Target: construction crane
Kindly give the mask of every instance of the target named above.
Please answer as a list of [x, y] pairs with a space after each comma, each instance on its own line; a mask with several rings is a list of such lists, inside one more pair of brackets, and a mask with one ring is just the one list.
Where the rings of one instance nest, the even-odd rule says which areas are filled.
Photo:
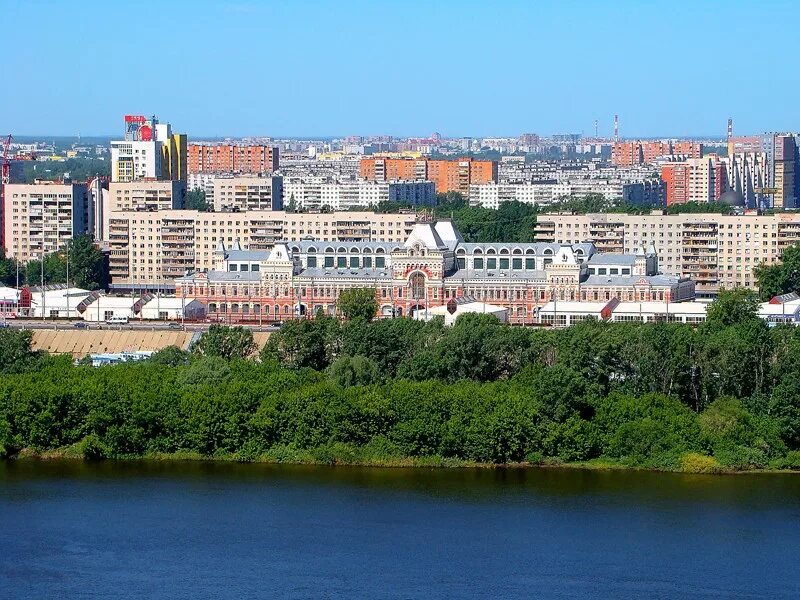
[[10, 146], [13, 138], [10, 133], [6, 138], [3, 145], [2, 166], [2, 177], [0, 187], [0, 247], [5, 248], [5, 241], [4, 237], [5, 231], [5, 223], [3, 223], [5, 212], [5, 192], [6, 186], [10, 181], [10, 162], [9, 158]]

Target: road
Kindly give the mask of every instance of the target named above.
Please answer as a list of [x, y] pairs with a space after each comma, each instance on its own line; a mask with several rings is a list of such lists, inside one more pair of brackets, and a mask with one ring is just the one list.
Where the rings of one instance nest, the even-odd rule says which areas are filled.
[[[80, 331], [97, 330], [121, 330], [176, 331], [205, 331], [214, 323], [202, 322], [196, 322], [186, 323], [180, 327], [178, 322], [132, 321], [127, 324], [113, 324], [86, 322], [82, 321], [54, 320], [15, 319], [6, 321], [9, 327], [15, 329], [58, 330]], [[239, 324], [254, 331], [273, 332], [279, 329], [278, 325]], [[76, 323], [83, 326], [76, 328]]]

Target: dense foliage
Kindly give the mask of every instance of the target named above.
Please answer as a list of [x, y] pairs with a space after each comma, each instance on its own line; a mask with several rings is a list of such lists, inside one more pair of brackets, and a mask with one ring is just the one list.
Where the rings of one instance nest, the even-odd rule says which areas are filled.
[[[61, 251], [45, 255], [44, 261], [32, 260], [20, 268], [20, 284], [39, 285], [42, 281], [46, 284], [68, 283], [72, 286], [93, 290], [107, 287], [109, 282], [108, 268], [104, 254], [93, 242], [89, 235], [78, 235], [66, 246]], [[8, 267], [4, 269], [0, 260], [0, 274], [9, 273], [5, 279], [12, 285], [16, 278], [16, 262], [7, 258]], [[69, 268], [69, 279], [66, 275]]]
[[486, 315], [464, 315], [453, 327], [404, 319], [368, 321], [358, 318], [342, 323], [329, 317], [287, 323], [262, 352], [260, 361], [242, 358], [247, 352], [230, 350], [237, 335], [248, 348], [253, 339], [236, 328], [216, 328], [191, 354], [175, 348], [164, 349], [148, 361], [98, 368], [75, 366], [65, 357], [41, 356], [29, 350], [30, 334], [0, 330], [0, 452], [12, 454], [25, 447], [41, 451], [72, 447], [88, 458], [139, 456], [166, 453], [288, 461], [401, 463], [410, 459], [425, 462], [470, 461], [498, 463], [602, 460], [633, 466], [700, 471], [800, 466], [800, 330], [789, 327], [769, 328], [749, 311], [726, 303], [716, 308], [711, 319], [698, 330], [681, 324], [622, 324], [587, 322], [560, 331], [509, 327]]
[[99, 158], [77, 157], [59, 161], [49, 160], [24, 161], [24, 183], [32, 183], [35, 179], [54, 180], [62, 180], [68, 175], [73, 182], [86, 181], [98, 176], [110, 177], [111, 166], [110, 161]]
[[800, 292], [800, 245], [793, 245], [783, 251], [780, 262], [770, 265], [765, 264], [757, 266], [754, 270], [761, 298], [767, 300], [775, 296], [792, 292]]

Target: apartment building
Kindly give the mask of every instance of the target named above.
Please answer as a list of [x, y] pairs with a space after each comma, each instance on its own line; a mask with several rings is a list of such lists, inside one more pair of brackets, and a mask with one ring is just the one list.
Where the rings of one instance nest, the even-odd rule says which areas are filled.
[[125, 139], [111, 141], [112, 182], [128, 182], [144, 180], [176, 180], [186, 182], [187, 174], [187, 154], [188, 140], [186, 134], [173, 134], [170, 123], [160, 123], [156, 117], [148, 118], [137, 115], [126, 115], [124, 119], [125, 123]]
[[612, 147], [612, 166], [627, 166], [653, 163], [658, 158], [668, 156], [680, 156], [686, 158], [701, 158], [703, 154], [703, 144], [689, 141], [679, 141], [673, 142], [668, 140], [644, 142], [638, 141], [616, 142]]
[[497, 209], [501, 203], [511, 201], [542, 205], [548, 205], [565, 198], [595, 194], [603, 196], [606, 200], [621, 200], [629, 204], [656, 205], [663, 204], [663, 182], [653, 179], [635, 182], [612, 179], [602, 179], [588, 178], [581, 179], [515, 184], [491, 183], [470, 186], [469, 198], [471, 203], [488, 208]]
[[82, 184], [47, 182], [37, 182], [33, 184], [6, 184], [5, 189], [5, 199], [3, 219], [4, 233], [4, 245], [7, 256], [14, 258], [23, 263], [46, 254], [62, 250], [71, 239], [86, 232], [87, 214], [87, 187]]
[[188, 145], [188, 173], [212, 173], [227, 174], [234, 173], [267, 174], [276, 171], [279, 166], [279, 148], [274, 146], [251, 144], [206, 144], [194, 143]]
[[539, 217], [535, 233], [536, 241], [563, 243], [593, 242], [599, 250], [607, 252], [629, 252], [639, 247], [653, 245], [658, 253], [661, 273], [692, 278], [696, 281], [698, 294], [715, 295], [721, 287], [730, 288], [739, 286], [755, 288], [754, 267], [762, 263], [771, 264], [777, 261], [787, 246], [800, 242], [800, 215], [787, 213], [771, 215], [749, 214], [738, 215], [700, 214], [665, 215], [662, 211], [654, 211], [650, 215], [602, 214], [546, 214]]
[[103, 189], [102, 198], [103, 205], [102, 212], [103, 223], [96, 236], [101, 240], [107, 240], [109, 221], [115, 212], [124, 211], [159, 211], [184, 208], [186, 189], [184, 182], [180, 181], [148, 181], [116, 182], [110, 183], [107, 192]]
[[435, 184], [429, 181], [393, 181], [389, 182], [360, 180], [336, 182], [313, 177], [308, 179], [298, 178], [291, 178], [284, 190], [284, 202], [287, 206], [292, 202], [297, 209], [317, 210], [324, 208], [336, 211], [373, 207], [382, 202], [395, 202], [419, 206], [432, 206], [436, 204]]
[[406, 238], [416, 221], [415, 214], [386, 214], [366, 212], [288, 213], [281, 211], [205, 212], [186, 210], [163, 210], [158, 212], [122, 211], [113, 213], [109, 220], [109, 264], [113, 289], [170, 287], [174, 278], [192, 270], [204, 271], [213, 267], [213, 252], [220, 247], [231, 248], [244, 247], [259, 251], [271, 249], [276, 242], [309, 239], [344, 242], [365, 242], [377, 239], [400, 242]]
[[283, 209], [283, 178], [278, 176], [270, 177], [243, 177], [215, 178], [212, 182], [213, 192], [211, 200], [215, 211], [229, 211], [233, 210], [244, 211], [277, 211]]
[[664, 163], [661, 168], [661, 175], [666, 187], [666, 205], [683, 204], [688, 202], [705, 203], [717, 201], [728, 188], [728, 170], [724, 162], [714, 155], [701, 158], [694, 158], [679, 162]]
[[359, 170], [360, 177], [370, 181], [423, 181], [428, 180], [434, 182], [437, 194], [453, 191], [459, 192], [467, 197], [470, 185], [498, 181], [498, 162], [464, 158], [451, 160], [413, 159], [371, 157], [361, 159]]

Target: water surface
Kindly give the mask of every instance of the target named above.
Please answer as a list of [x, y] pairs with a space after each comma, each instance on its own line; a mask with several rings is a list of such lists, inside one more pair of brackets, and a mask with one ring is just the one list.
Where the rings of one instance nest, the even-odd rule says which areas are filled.
[[204, 463], [111, 462], [99, 463], [18, 461], [0, 464], [0, 597], [5, 598], [629, 598], [800, 598], [800, 476], [782, 474], [718, 476], [542, 469], [521, 470], [336, 468]]

